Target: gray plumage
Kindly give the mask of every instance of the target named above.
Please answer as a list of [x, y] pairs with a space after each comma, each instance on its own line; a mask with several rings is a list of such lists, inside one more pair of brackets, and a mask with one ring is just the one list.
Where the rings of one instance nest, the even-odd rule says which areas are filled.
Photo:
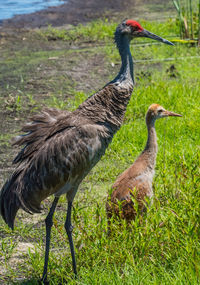
[[15, 171], [3, 187], [0, 194], [0, 213], [7, 224], [12, 228], [14, 227], [14, 220], [19, 207], [30, 213], [36, 213], [41, 211], [41, 201], [54, 193], [55, 198], [49, 213], [46, 219], [46, 242], [45, 265], [42, 280], [46, 281], [50, 238], [50, 234], [52, 223], [52, 219], [60, 194], [66, 194], [68, 202], [68, 209], [65, 227], [68, 235], [72, 257], [74, 274], [76, 274], [76, 267], [75, 256], [72, 238], [71, 213], [72, 203], [79, 185], [84, 178], [100, 159], [111, 141], [114, 135], [120, 127], [133, 89], [133, 64], [129, 46], [131, 39], [139, 36], [152, 37], [171, 45], [171, 43], [148, 32], [141, 27], [139, 23], [131, 20], [127, 20], [122, 22], [117, 28], [115, 34], [115, 39], [117, 47], [121, 56], [122, 62], [121, 68], [119, 73], [114, 80], [109, 83], [101, 90], [90, 97], [84, 102], [74, 111], [70, 112], [53, 109], [45, 109], [39, 114], [32, 116], [32, 122], [25, 125], [22, 129], [25, 134], [16, 138], [14, 144], [23, 147], [16, 157], [13, 162], [16, 166]]
[[27, 134], [22, 136], [17, 137], [14, 143], [16, 145], [25, 145], [13, 161], [18, 166], [11, 177], [4, 186], [1, 192], [1, 214], [8, 225], [12, 228], [17, 209], [21, 208], [28, 212], [33, 213], [40, 212], [40, 202], [52, 194], [58, 195], [68, 192], [68, 200], [73, 200], [76, 189], [82, 180], [99, 160], [104, 153], [114, 134], [119, 128], [122, 122], [124, 114], [132, 89], [121, 88], [122, 99], [119, 95], [119, 88], [116, 88], [110, 84], [80, 105], [78, 109], [73, 112], [69, 112], [52, 109], [45, 109], [42, 113], [32, 117], [32, 122], [25, 125], [22, 129]]

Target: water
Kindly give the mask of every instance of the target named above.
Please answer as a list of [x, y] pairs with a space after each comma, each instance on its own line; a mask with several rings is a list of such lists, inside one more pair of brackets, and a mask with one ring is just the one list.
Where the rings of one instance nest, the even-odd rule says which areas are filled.
[[26, 14], [34, 12], [52, 6], [56, 6], [60, 5], [64, 3], [64, 0], [63, 1], [61, 0], [0, 0], [0, 20], [2, 20], [7, 19], [19, 14]]

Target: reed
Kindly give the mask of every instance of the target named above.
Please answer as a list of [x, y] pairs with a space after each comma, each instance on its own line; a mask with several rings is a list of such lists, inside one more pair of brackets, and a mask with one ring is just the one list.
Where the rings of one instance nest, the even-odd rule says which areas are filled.
[[199, 0], [198, 7], [198, 45], [200, 48], [200, 0]]
[[172, 0], [172, 1], [177, 12], [177, 23], [179, 26], [179, 30], [180, 38], [182, 39], [186, 39], [195, 40], [199, 43], [197, 44], [200, 45], [200, 0]]

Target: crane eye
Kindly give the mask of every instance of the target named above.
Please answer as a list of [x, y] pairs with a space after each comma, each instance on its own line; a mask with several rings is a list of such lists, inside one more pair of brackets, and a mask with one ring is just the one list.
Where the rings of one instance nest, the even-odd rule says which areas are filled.
[[157, 111], [159, 112], [157, 113], [162, 113], [164, 111], [161, 109]]

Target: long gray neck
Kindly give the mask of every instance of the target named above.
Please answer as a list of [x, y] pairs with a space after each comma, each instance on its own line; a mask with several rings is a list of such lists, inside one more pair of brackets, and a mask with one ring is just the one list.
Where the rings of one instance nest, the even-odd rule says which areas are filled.
[[155, 121], [151, 121], [148, 125], [147, 123], [148, 135], [148, 137], [146, 145], [144, 151], [147, 154], [148, 158], [149, 167], [153, 169], [154, 169], [156, 161], [157, 151], [157, 139], [155, 127]]
[[132, 84], [134, 83], [133, 71], [134, 71], [133, 67], [133, 63], [132, 56], [130, 50], [130, 40], [127, 35], [122, 34], [122, 33], [117, 30], [115, 33], [115, 41], [121, 57], [122, 64], [119, 72], [115, 79], [111, 83], [118, 82], [120, 83], [124, 81], [129, 81], [131, 85]]

